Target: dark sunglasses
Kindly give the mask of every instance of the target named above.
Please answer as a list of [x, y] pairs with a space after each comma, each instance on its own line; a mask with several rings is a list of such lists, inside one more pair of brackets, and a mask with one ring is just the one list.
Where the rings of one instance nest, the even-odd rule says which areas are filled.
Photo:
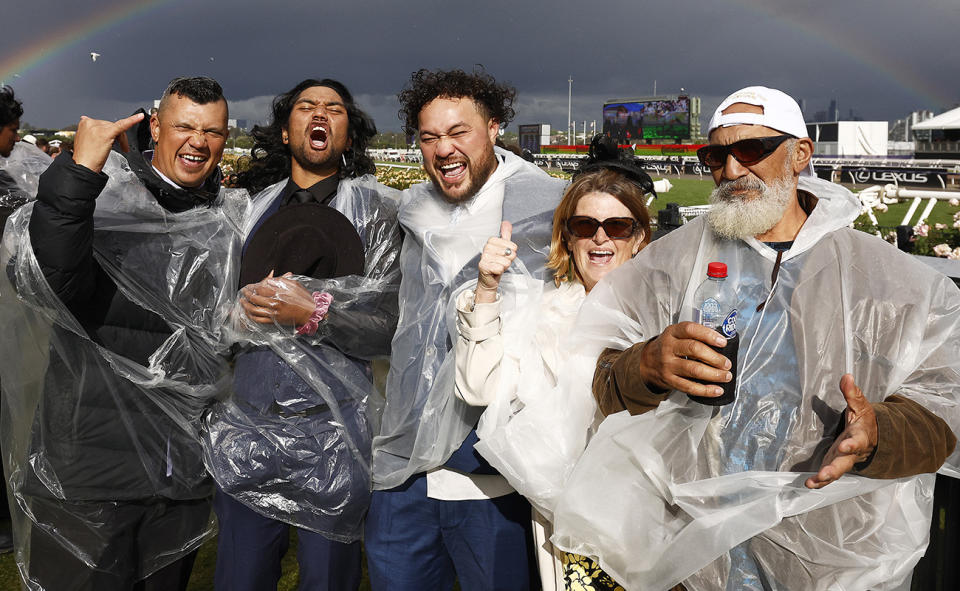
[[605, 233], [609, 238], [619, 240], [630, 238], [637, 231], [638, 223], [634, 218], [620, 217], [608, 218], [602, 221], [588, 216], [571, 216], [566, 223], [567, 231], [573, 236], [579, 238], [592, 238], [597, 232], [598, 228], [603, 227]]
[[696, 151], [701, 164], [714, 169], [722, 168], [726, 163], [728, 156], [732, 154], [737, 161], [746, 166], [755, 164], [770, 155], [785, 141], [795, 137], [788, 134], [784, 135], [745, 139], [726, 145], [713, 144], [701, 147]]

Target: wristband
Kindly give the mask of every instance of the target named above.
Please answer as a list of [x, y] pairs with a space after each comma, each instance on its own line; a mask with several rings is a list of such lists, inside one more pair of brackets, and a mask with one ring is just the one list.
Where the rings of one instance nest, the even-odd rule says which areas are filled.
[[326, 292], [313, 292], [312, 296], [316, 306], [314, 311], [306, 323], [296, 329], [296, 335], [302, 335], [313, 336], [318, 330], [320, 321], [324, 319], [333, 301], [333, 296]]

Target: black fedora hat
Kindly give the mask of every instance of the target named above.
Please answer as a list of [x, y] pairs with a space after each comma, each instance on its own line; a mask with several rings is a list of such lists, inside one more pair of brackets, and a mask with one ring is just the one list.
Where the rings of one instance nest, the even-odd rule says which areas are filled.
[[359, 236], [352, 223], [341, 213], [333, 208], [315, 203], [288, 205], [272, 215], [260, 225], [248, 241], [241, 265], [240, 286], [262, 281], [272, 270], [275, 276], [291, 273], [321, 279], [364, 273], [364, 248]]

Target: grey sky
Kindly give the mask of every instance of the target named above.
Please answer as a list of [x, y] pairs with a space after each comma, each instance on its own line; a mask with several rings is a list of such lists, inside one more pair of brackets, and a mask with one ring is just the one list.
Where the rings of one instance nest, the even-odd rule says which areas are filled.
[[[773, 85], [805, 101], [808, 117], [837, 98], [842, 116], [851, 108], [864, 119], [894, 120], [916, 109], [946, 110], [960, 101], [956, 41], [960, 28], [960, 3], [956, 0], [840, 0], [669, 0], [655, 3], [638, 1], [492, 0], [469, 2], [446, 0], [323, 2], [302, 0], [236, 1], [173, 0], [156, 3], [121, 20], [110, 20], [132, 2], [100, 0], [70, 3], [55, 0], [8, 3], [3, 10], [4, 36], [0, 43], [0, 76], [24, 102], [24, 120], [36, 126], [61, 126], [76, 122], [81, 114], [115, 119], [151, 102], [173, 76], [204, 74], [220, 80], [231, 103], [233, 117], [264, 120], [271, 97], [307, 77], [331, 77], [343, 80], [383, 130], [399, 130], [395, 95], [415, 69], [484, 66], [491, 74], [518, 87], [517, 123], [547, 122], [560, 129], [566, 125], [568, 75], [573, 77], [573, 118], [578, 121], [599, 120], [603, 99], [651, 94], [655, 79], [659, 93], [687, 92], [702, 98], [705, 115], [729, 92], [751, 84]], [[89, 57], [91, 50], [102, 54], [94, 63]]]

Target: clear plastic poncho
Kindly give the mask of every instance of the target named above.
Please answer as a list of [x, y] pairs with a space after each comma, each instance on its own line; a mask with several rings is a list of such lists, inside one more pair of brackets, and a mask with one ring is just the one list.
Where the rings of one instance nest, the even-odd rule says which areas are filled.
[[[0, 210], [12, 211], [36, 196], [39, 176], [52, 163], [52, 158], [34, 145], [23, 141], [14, 143], [14, 148], [8, 158], [0, 157]], [[8, 178], [4, 179], [4, 172]]]
[[[818, 468], [841, 423], [846, 404], [838, 385], [842, 374], [851, 373], [869, 401], [878, 402], [895, 393], [912, 399], [943, 418], [957, 434], [960, 430], [957, 394], [960, 382], [960, 291], [945, 277], [873, 237], [847, 227], [860, 210], [853, 196], [838, 185], [802, 177], [799, 186], [820, 199], [784, 258], [774, 286], [770, 283], [776, 252], [755, 240], [719, 240], [700, 218], [657, 241], [603, 280], [587, 298], [575, 327], [577, 356], [594, 360], [604, 347], [623, 349], [661, 333], [669, 324], [694, 318], [693, 295], [711, 261], [725, 261], [739, 298], [738, 392], [733, 404], [717, 408], [699, 405], [676, 390], [656, 411], [633, 417], [624, 412], [607, 417], [581, 457], [554, 509], [555, 544], [565, 550], [598, 558], [602, 567], [628, 589], [666, 589], [682, 581], [689, 591], [712, 589], [893, 589], [909, 582], [909, 575], [926, 547], [932, 507], [933, 473], [887, 481], [848, 475], [820, 490], [805, 489], [803, 482]], [[577, 365], [568, 385], [589, 397], [593, 369]], [[960, 452], [955, 452], [940, 471], [955, 475]]]
[[[294, 276], [309, 292], [325, 292], [333, 297], [327, 316], [314, 337], [297, 336], [293, 327], [250, 322], [237, 300], [229, 334], [230, 340], [241, 345], [250, 362], [236, 365], [234, 394], [214, 405], [206, 418], [203, 442], [207, 466], [223, 491], [260, 513], [345, 543], [359, 539], [369, 502], [371, 440], [382, 403], [369, 360], [387, 356], [396, 324], [401, 234], [396, 217], [400, 192], [377, 183], [373, 175], [340, 180], [336, 197], [328, 204], [352, 222], [364, 247], [364, 274], [328, 279]], [[285, 180], [266, 189], [256, 196], [246, 223], [246, 234], [285, 188]]]
[[41, 530], [90, 567], [111, 570], [111, 564], [97, 564], [109, 542], [97, 533], [112, 522], [116, 502], [166, 499], [204, 502], [188, 519], [173, 518], [140, 549], [137, 577], [142, 579], [198, 547], [215, 529], [207, 501], [213, 491], [202, 462], [198, 433], [201, 413], [210, 401], [230, 386], [220, 335], [234, 296], [242, 214], [249, 199], [244, 191], [221, 191], [220, 204], [174, 214], [162, 208], [118, 153], [111, 153], [103, 170], [110, 178], [95, 204], [93, 258], [131, 305], [154, 313], [168, 325], [171, 333], [144, 365], [98, 343], [51, 290], [35, 258], [28, 229], [35, 202], [22, 207], [10, 218], [0, 251], [0, 324], [6, 329], [0, 343], [3, 414], [2, 428], [4, 464], [12, 497], [16, 560], [29, 589], [41, 589], [29, 569], [32, 534]]
[[474, 447], [495, 469], [543, 515], [550, 519], [556, 500], [595, 428], [602, 418], [592, 397], [583, 395], [583, 388], [571, 388], [570, 376], [591, 374], [596, 360], [572, 353], [571, 343], [578, 340], [571, 332], [585, 295], [582, 283], [562, 283], [559, 289], [547, 284], [538, 300], [534, 300], [537, 292], [527, 289], [529, 305], [517, 305], [511, 314], [502, 316], [503, 352], [499, 385], [495, 396], [482, 415], [477, 428], [478, 442]]
[[387, 397], [380, 433], [374, 440], [374, 489], [388, 489], [398, 486], [414, 475], [444, 464], [474, 428], [484, 408], [470, 406], [455, 396], [455, 362], [452, 345], [457, 337], [455, 301], [460, 291], [476, 286], [478, 256], [489, 237], [499, 235], [501, 220], [513, 222], [513, 240], [519, 247], [514, 267], [524, 272], [508, 274], [501, 283], [502, 313], [509, 316], [520, 302], [538, 303], [550, 241], [553, 209], [558, 205], [565, 184], [511, 153], [497, 148], [496, 153], [502, 160], [483, 188], [468, 204], [448, 205], [430, 183], [416, 185], [407, 190], [399, 216], [406, 233], [401, 259], [400, 320], [394, 340], [386, 389]]

